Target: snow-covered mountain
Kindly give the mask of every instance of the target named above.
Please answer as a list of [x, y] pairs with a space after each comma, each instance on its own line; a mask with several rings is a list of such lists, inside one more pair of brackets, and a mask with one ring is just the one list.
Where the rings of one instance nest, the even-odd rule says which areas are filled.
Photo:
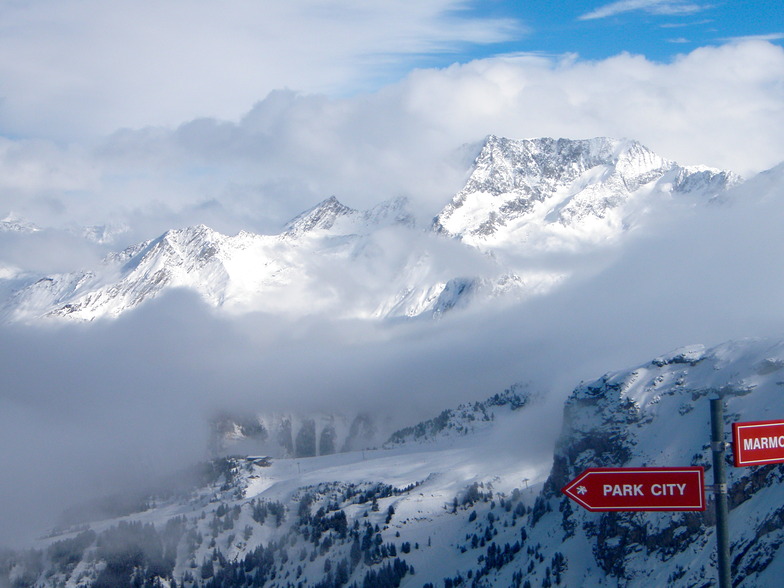
[[361, 235], [370, 233], [378, 229], [393, 225], [414, 226], [414, 220], [407, 208], [408, 204], [406, 198], [397, 198], [383, 203], [367, 211], [359, 211], [346, 206], [339, 202], [334, 195], [298, 216], [286, 225], [284, 234], [292, 239], [305, 236], [319, 236], [325, 234], [336, 236]]
[[[405, 199], [395, 199], [365, 211], [350, 209], [333, 196], [293, 219], [278, 236], [241, 232], [229, 237], [202, 225], [168, 231], [161, 236], [108, 256], [100, 266], [59, 274], [39, 275], [14, 267], [14, 282], [1, 285], [0, 292], [13, 291], [0, 302], [0, 314], [6, 321], [27, 321], [48, 318], [87, 320], [120, 315], [169, 290], [181, 287], [196, 292], [205, 303], [233, 314], [258, 311], [296, 316], [326, 314], [332, 317], [385, 318], [439, 316], [450, 310], [499, 301], [513, 302], [547, 292], [571, 277], [569, 260], [553, 264], [540, 254], [563, 250], [579, 256], [604, 243], [620, 240], [633, 228], [645, 225], [651, 217], [666, 218], [673, 207], [703, 205], [716, 199], [741, 180], [731, 172], [680, 166], [662, 158], [636, 142], [600, 138], [588, 140], [548, 139], [514, 140], [489, 136], [482, 147], [465, 186], [436, 217], [431, 228], [417, 229]], [[3, 221], [16, 231], [22, 224]]]
[[[100, 267], [71, 273], [42, 276], [15, 291], [3, 306], [3, 315], [9, 320], [24, 321], [45, 317], [90, 320], [102, 317], [116, 317], [167, 290], [185, 288], [196, 292], [209, 305], [234, 313], [257, 311], [302, 315], [324, 312], [362, 316], [372, 314], [378, 305], [376, 292], [360, 292], [352, 307], [338, 292], [352, 271], [357, 276], [366, 270], [371, 283], [378, 264], [384, 272], [397, 272], [398, 259], [385, 259], [385, 253], [374, 246], [374, 233], [386, 231], [413, 232], [405, 200], [386, 202], [368, 211], [351, 210], [332, 197], [294, 219], [280, 235], [260, 235], [242, 232], [234, 236], [223, 235], [203, 225], [168, 231], [156, 239], [138, 244], [106, 257]], [[403, 264], [410, 253], [404, 252]]]
[[[78, 586], [163, 585], [194, 586], [636, 586], [715, 586], [715, 544], [712, 503], [705, 512], [667, 513], [590, 513], [575, 505], [558, 490], [587, 466], [702, 465], [710, 473], [709, 397], [723, 397], [727, 431], [731, 422], [782, 418], [780, 398], [784, 377], [784, 340], [743, 340], [708, 349], [696, 345], [680, 349], [630, 369], [609, 373], [594, 381], [578, 385], [565, 404], [563, 425], [552, 460], [540, 461], [524, 448], [536, 444], [541, 432], [539, 404], [515, 387], [481, 402], [444, 411], [441, 416], [400, 431], [384, 449], [285, 459], [226, 458], [207, 463], [191, 477], [176, 476], [180, 484], [124, 504], [122, 513], [78, 522], [73, 512], [69, 527], [54, 531], [32, 550], [0, 553], [0, 581], [7, 585]], [[784, 465], [770, 465], [747, 468], [728, 467], [734, 586], [778, 586], [784, 541], [781, 487]]]
[[528, 404], [535, 396], [527, 386], [519, 383], [513, 385], [502, 393], [497, 394], [483, 401], [462, 404], [453, 409], [449, 408], [441, 412], [437, 417], [419, 423], [414, 426], [403, 428], [393, 433], [386, 442], [385, 447], [392, 447], [405, 444], [418, 443], [434, 443], [445, 440], [454, 436], [464, 436], [471, 435], [491, 427], [498, 413], [519, 410]]
[[[577, 386], [566, 401], [560, 435], [550, 400], [533, 388], [515, 384], [503, 392], [477, 390], [476, 401], [444, 407], [429, 418], [393, 432], [390, 417], [344, 403], [328, 414], [304, 402], [272, 402], [263, 386], [250, 404], [222, 397], [219, 377], [209, 409], [229, 411], [212, 420], [211, 461], [153, 484], [145, 493], [75, 508], [30, 551], [0, 551], [0, 586], [463, 586], [712, 586], [715, 542], [712, 505], [703, 513], [588, 513], [562, 495], [559, 488], [590, 466], [701, 465], [711, 474], [708, 399], [719, 394], [726, 401], [726, 421], [778, 419], [784, 375], [784, 340], [731, 341], [712, 349], [693, 345]], [[93, 320], [119, 317], [177, 288], [192, 291], [207, 305], [233, 318], [251, 312], [373, 320], [430, 317], [491, 307], [493, 311], [453, 322], [425, 321], [378, 331], [391, 338], [403, 330], [408, 337], [442, 325], [439, 337], [463, 336], [457, 350], [488, 358], [509, 341], [503, 308], [588, 275], [591, 287], [613, 272], [600, 273], [626, 250], [647, 250], [616, 265], [610, 287], [569, 289], [557, 312], [587, 292], [586, 303], [545, 326], [568, 330], [581, 312], [603, 315], [596, 293], [637, 301], [647, 285], [624, 291], [625, 268], [642, 268], [636, 277], [650, 277], [654, 291], [629, 309], [661, 315], [680, 303], [678, 282], [708, 278], [694, 269], [717, 251], [733, 266], [732, 280], [760, 288], [760, 277], [776, 271], [777, 248], [743, 247], [757, 229], [770, 240], [780, 218], [778, 200], [784, 181], [782, 165], [744, 182], [730, 172], [677, 165], [632, 141], [487, 138], [463, 187], [427, 227], [417, 227], [405, 199], [390, 200], [368, 210], [354, 210], [332, 196], [296, 217], [275, 235], [223, 234], [203, 225], [174, 229], [106, 256], [102, 263], [65, 273], [43, 273], [22, 266], [25, 238], [45, 247], [49, 230], [12, 216], [0, 222], [1, 239], [17, 248], [16, 257], [0, 255], [0, 318], [12, 322]], [[729, 469], [733, 570], [739, 586], [776, 586], [782, 570], [784, 465]], [[501, 343], [488, 351], [456, 328], [486, 320]], [[577, 370], [555, 351], [534, 377], [541, 384], [552, 364], [554, 382]], [[116, 239], [123, 229], [69, 230], [95, 243]], [[532, 328], [531, 342], [543, 333], [526, 312], [515, 312], [509, 328]], [[668, 237], [689, 233], [690, 239], [634, 240], [661, 231]], [[716, 247], [739, 227], [745, 243]], [[674, 295], [659, 303], [658, 280]], [[646, 334], [630, 310], [633, 335]], [[415, 404], [410, 392], [401, 392], [395, 402]], [[325, 344], [325, 339], [292, 348], [311, 350]], [[763, 268], [745, 278], [743, 267]], [[527, 351], [509, 344], [509, 356]], [[592, 343], [583, 325], [580, 342]], [[17, 353], [7, 344], [9, 363]], [[18, 324], [7, 332], [26, 332]]]
[[635, 141], [598, 138], [588, 140], [550, 139], [515, 140], [490, 136], [485, 142], [466, 185], [434, 220], [434, 227], [467, 243], [486, 249], [524, 244], [526, 248], [566, 249], [585, 244], [611, 240], [641, 221], [649, 206], [665, 206], [669, 199], [686, 198], [703, 202], [719, 195], [741, 180], [734, 173], [701, 167], [683, 167], [661, 157]]

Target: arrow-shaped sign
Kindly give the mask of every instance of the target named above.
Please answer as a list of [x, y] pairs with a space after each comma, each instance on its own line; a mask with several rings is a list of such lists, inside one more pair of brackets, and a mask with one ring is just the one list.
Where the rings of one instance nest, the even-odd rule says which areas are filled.
[[585, 508], [591, 511], [700, 511], [705, 509], [704, 489], [704, 471], [702, 467], [674, 467], [652, 468], [590, 468], [586, 470], [562, 489], [564, 494]]

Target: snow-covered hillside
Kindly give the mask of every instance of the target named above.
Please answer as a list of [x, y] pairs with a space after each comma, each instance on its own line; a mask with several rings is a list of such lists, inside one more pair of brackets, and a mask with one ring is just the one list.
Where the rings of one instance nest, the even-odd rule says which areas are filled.
[[[292, 220], [279, 235], [261, 235], [244, 232], [229, 237], [202, 225], [176, 229], [108, 256], [101, 265], [59, 274], [41, 274], [10, 265], [0, 275], [0, 316], [7, 321], [34, 321], [42, 318], [87, 320], [116, 317], [172, 289], [183, 288], [195, 292], [208, 305], [234, 315], [257, 311], [300, 317], [309, 315], [371, 319], [442, 315], [453, 309], [515, 302], [546, 293], [568, 280], [584, 255], [627, 236], [631, 229], [642, 227], [652, 218], [666, 218], [679, 207], [706, 205], [741, 181], [732, 172], [677, 166], [635, 142], [601, 138], [586, 140], [551, 139], [513, 140], [488, 136], [464, 187], [426, 229], [417, 229], [405, 198], [397, 198], [364, 211], [355, 210], [330, 197]], [[31, 231], [29, 222], [5, 219], [3, 230]], [[85, 229], [87, 239], [101, 242], [105, 229]], [[554, 252], [567, 253], [556, 261], [546, 255]]]
[[467, 564], [464, 535], [486, 524], [486, 512], [480, 521], [470, 517], [471, 510], [488, 511], [492, 499], [496, 513], [517, 517], [516, 534], [533, 503], [535, 486], [545, 478], [548, 460], [530, 456], [521, 462], [519, 451], [511, 449], [524, 435], [519, 426], [533, 426], [526, 399], [512, 388], [476, 405], [492, 426], [470, 430], [475, 418], [453, 418], [449, 433], [407, 443], [405, 431], [393, 436], [390, 447], [319, 456], [268, 460], [256, 456], [219, 459], [203, 465], [189, 477], [178, 473], [179, 488], [139, 499], [119, 517], [83, 522], [72, 516], [69, 527], [56, 530], [37, 544], [44, 556], [29, 552], [0, 554], [0, 581], [75, 585], [120, 586], [133, 574], [141, 585], [153, 585], [157, 578], [183, 585], [338, 586], [422, 585], [453, 574]]
[[[575, 505], [558, 490], [588, 466], [701, 465], [710, 473], [709, 397], [723, 397], [727, 430], [733, 421], [782, 418], [781, 396], [784, 379], [784, 340], [743, 340], [708, 349], [695, 344], [629, 369], [608, 374], [576, 388], [565, 405], [563, 426], [552, 460], [543, 460], [539, 422], [542, 406], [515, 386], [484, 401], [445, 411], [442, 416], [396, 433], [386, 448], [290, 459], [229, 458], [210, 462], [188, 488], [152, 495], [119, 517], [76, 523], [40, 540], [35, 550], [0, 554], [0, 580], [17, 584], [121, 586], [133, 577], [139, 586], [173, 582], [186, 586], [566, 586], [715, 586], [715, 543], [712, 505], [704, 512], [668, 513], [590, 513]], [[784, 542], [782, 499], [783, 465], [728, 469], [733, 571], [737, 587], [776, 586], [782, 572], [781, 546]]]

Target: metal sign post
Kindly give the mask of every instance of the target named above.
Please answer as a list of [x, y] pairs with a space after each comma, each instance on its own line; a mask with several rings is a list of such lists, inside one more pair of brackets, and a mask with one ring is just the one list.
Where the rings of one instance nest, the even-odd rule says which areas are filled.
[[731, 579], [728, 516], [728, 502], [725, 463], [725, 451], [723, 409], [723, 401], [719, 398], [710, 399], [711, 415], [711, 442], [713, 462], [713, 474], [716, 515], [716, 527], [719, 585], [720, 588], [732, 588]]

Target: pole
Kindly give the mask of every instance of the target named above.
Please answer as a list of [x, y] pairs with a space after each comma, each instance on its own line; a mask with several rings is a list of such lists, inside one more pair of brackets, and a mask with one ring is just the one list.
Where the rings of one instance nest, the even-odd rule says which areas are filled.
[[711, 415], [711, 441], [713, 464], [713, 474], [716, 517], [716, 527], [719, 588], [732, 588], [731, 577], [729, 541], [728, 512], [728, 502], [725, 463], [725, 446], [724, 435], [723, 402], [721, 398], [710, 399]]

